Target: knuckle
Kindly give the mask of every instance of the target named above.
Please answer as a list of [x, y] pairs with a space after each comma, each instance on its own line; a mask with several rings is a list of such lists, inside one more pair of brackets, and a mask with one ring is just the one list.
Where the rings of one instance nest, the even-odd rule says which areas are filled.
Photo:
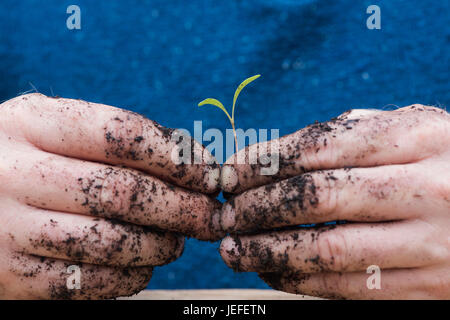
[[47, 97], [41, 94], [37, 93], [31, 93], [24, 95], [18, 96], [9, 100], [5, 102], [0, 105], [0, 109], [4, 115], [0, 119], [9, 119], [14, 118], [12, 119], [18, 120], [22, 117], [27, 115], [30, 110], [38, 108], [41, 103], [42, 105], [42, 100], [47, 99]]
[[103, 228], [103, 232], [97, 232], [102, 235], [101, 237], [102, 241], [98, 245], [98, 250], [103, 252], [102, 257], [104, 260], [112, 264], [120, 266], [136, 266], [148, 264], [149, 257], [145, 254], [144, 249], [148, 241], [148, 236], [144, 228], [138, 226], [115, 221], [108, 221], [109, 223], [105, 224]]
[[[401, 128], [410, 130], [410, 139], [416, 141], [417, 147], [423, 150], [421, 154], [437, 154], [447, 150], [444, 147], [450, 143], [450, 115], [443, 109], [432, 106], [427, 106], [416, 104], [393, 111], [396, 116], [391, 117], [403, 127]], [[439, 137], [438, 141], [436, 137]]]
[[345, 276], [345, 274], [339, 273], [329, 274], [322, 277], [320, 281], [321, 283], [321, 291], [326, 294], [321, 295], [324, 297], [338, 299], [343, 299], [345, 295], [349, 295], [349, 280]]
[[313, 175], [313, 183], [315, 187], [315, 194], [317, 201], [313, 215], [317, 218], [323, 220], [323, 218], [328, 217], [331, 213], [336, 212], [339, 201], [338, 197], [339, 193], [336, 190], [336, 185], [337, 181], [331, 170], [330, 172]]
[[318, 255], [320, 263], [320, 266], [324, 269], [332, 271], [346, 271], [348, 268], [348, 248], [347, 241], [345, 236], [342, 232], [335, 230], [327, 231], [320, 234], [316, 241]]
[[285, 206], [287, 210], [292, 210], [290, 202], [295, 201], [296, 205], [295, 209], [299, 209], [301, 211], [306, 211], [310, 215], [314, 215], [319, 214], [317, 208], [320, 202], [317, 196], [317, 187], [313, 175], [308, 173], [288, 179], [286, 182], [281, 184], [281, 188], [282, 188], [288, 202]]
[[420, 249], [424, 252], [421, 256], [423, 260], [423, 263], [429, 265], [439, 263], [445, 263], [450, 260], [450, 238], [447, 238], [444, 234], [436, 233], [434, 228], [433, 230], [434, 232], [428, 233], [423, 235], [421, 242], [422, 247]]
[[[126, 240], [133, 236], [135, 234], [130, 225], [130, 228], [126, 228], [124, 225], [120, 224], [111, 223], [109, 224], [105, 224], [100, 232], [103, 234], [102, 238], [108, 243], [107, 246], [111, 248], [116, 247], [120, 245], [125, 245]], [[138, 245], [140, 244], [135, 244]]]
[[104, 131], [104, 137], [106, 148], [105, 152], [107, 157], [112, 157], [117, 159], [130, 160], [143, 160], [143, 155], [139, 146], [143, 139], [143, 135], [145, 124], [145, 119], [142, 117], [136, 114], [123, 110], [116, 113], [111, 120], [107, 122]]
[[126, 296], [130, 296], [138, 293], [146, 288], [152, 276], [153, 268], [151, 267], [139, 267], [137, 268], [128, 268], [120, 270], [116, 277], [114, 288], [113, 290], [107, 292], [107, 294], [114, 296], [112, 297]]
[[39, 93], [32, 93], [17, 97], [11, 100], [11, 107], [15, 107], [20, 110], [25, 112], [29, 112], [31, 108], [32, 109], [38, 109], [41, 104], [46, 100], [49, 99], [48, 97]]
[[[332, 141], [331, 136], [328, 131], [321, 134], [319, 143], [313, 143], [306, 141], [303, 143], [305, 146], [305, 151], [302, 156], [304, 162], [306, 167], [312, 167], [316, 166], [321, 167], [326, 167], [328, 159], [332, 159], [331, 157], [333, 154], [333, 145], [328, 143], [326, 147], [319, 147], [319, 145], [325, 145], [326, 141]], [[320, 156], [318, 151], [323, 148]]]
[[140, 186], [138, 174], [135, 174], [128, 170], [124, 169], [119, 169], [112, 171], [106, 175], [101, 186], [100, 202], [103, 209], [113, 218], [125, 218], [122, 216], [132, 209], [132, 204], [137, 196]]
[[38, 93], [28, 93], [30, 94], [21, 95], [7, 101], [5, 104], [15, 104], [19, 105], [34, 104], [42, 101], [43, 100], [48, 99], [48, 97], [42, 94]]
[[154, 265], [164, 265], [172, 262], [178, 259], [182, 255], [184, 248], [184, 237], [178, 234], [173, 233], [169, 232], [159, 232], [153, 231], [151, 236], [147, 239], [151, 240], [152, 244], [150, 246], [153, 248], [150, 250], [144, 250], [144, 252], [150, 252], [151, 250], [150, 256], [146, 257], [147, 264]]
[[446, 206], [450, 209], [450, 183], [447, 175], [441, 175], [441, 177], [436, 177], [435, 179], [422, 182], [423, 188], [424, 190], [428, 190], [430, 194], [429, 194], [431, 198], [441, 203], [443, 202], [444, 207]]

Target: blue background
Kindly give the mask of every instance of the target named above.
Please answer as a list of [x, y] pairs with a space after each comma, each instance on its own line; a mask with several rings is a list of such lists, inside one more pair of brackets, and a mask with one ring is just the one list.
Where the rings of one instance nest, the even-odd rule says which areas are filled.
[[[0, 5], [0, 102], [35, 87], [41, 93], [81, 99], [123, 107], [139, 112], [167, 126], [193, 130], [193, 120], [203, 120], [203, 129], [212, 128], [227, 129], [229, 125], [224, 115], [217, 110], [196, 108], [197, 103], [205, 97], [216, 97], [229, 107], [236, 86], [246, 77], [259, 73], [263, 76], [245, 90], [239, 100], [236, 113], [237, 125], [242, 128], [280, 128], [280, 134], [287, 134], [316, 120], [325, 120], [351, 108], [389, 108], [417, 103], [444, 106], [450, 102], [449, 78], [450, 62], [450, 1], [402, 0], [371, 1], [271, 0], [236, 0], [218, 1], [196, 0], [111, 1], [63, 0], [29, 1], [1, 0]], [[149, 288], [263, 288], [267, 287], [253, 274], [235, 274], [225, 266], [217, 252], [218, 243], [213, 244], [189, 240], [182, 258], [168, 266], [156, 269]], [[66, 29], [66, 7], [71, 4], [80, 5], [82, 12], [82, 31], [73, 31]], [[371, 3], [381, 6], [382, 30], [368, 30], [366, 26], [366, 9]]]

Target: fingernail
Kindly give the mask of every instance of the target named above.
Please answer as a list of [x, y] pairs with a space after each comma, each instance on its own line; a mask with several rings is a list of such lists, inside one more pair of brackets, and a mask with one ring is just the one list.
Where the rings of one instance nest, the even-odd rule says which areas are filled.
[[359, 119], [359, 118], [381, 112], [381, 110], [373, 109], [353, 109], [343, 114], [342, 117], [345, 117], [346, 120]]
[[207, 173], [204, 178], [209, 193], [210, 192], [211, 193], [216, 191], [219, 190], [220, 186], [220, 173], [221, 175], [220, 167], [218, 166], [214, 168], [210, 166], [208, 166]]
[[228, 192], [233, 192], [234, 190], [237, 186], [239, 182], [238, 180], [238, 176], [236, 171], [235, 168], [229, 165], [224, 165], [222, 168], [221, 172], [220, 183], [223, 191]]
[[219, 209], [214, 212], [211, 219], [211, 227], [213, 234], [213, 239], [210, 240], [213, 241], [221, 239], [225, 236], [226, 233], [224, 231], [221, 225], [221, 210]]
[[232, 236], [227, 236], [227, 237], [223, 239], [220, 246], [220, 250], [222, 254], [225, 253], [226, 253], [227, 257], [235, 259], [233, 258], [235, 258], [239, 256], [239, 252], [237, 249], [236, 243]]
[[240, 268], [239, 267], [239, 258], [240, 254], [235, 241], [232, 237], [229, 236], [222, 240], [220, 247], [220, 253], [222, 257], [222, 258], [227, 265], [228, 267], [232, 268], [235, 272], [239, 272]]
[[233, 231], [236, 223], [236, 217], [234, 205], [234, 201], [233, 200], [225, 203], [222, 208], [220, 219], [221, 226], [222, 228], [225, 232], [229, 232]]
[[242, 263], [241, 259], [246, 255], [242, 247], [241, 239], [238, 237], [229, 236], [222, 240], [220, 247], [220, 253], [225, 263], [236, 272], [241, 272], [246, 271], [242, 267]]

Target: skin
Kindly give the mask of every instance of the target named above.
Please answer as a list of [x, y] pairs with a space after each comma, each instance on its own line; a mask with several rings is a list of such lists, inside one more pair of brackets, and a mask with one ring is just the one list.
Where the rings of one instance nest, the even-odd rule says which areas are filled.
[[[236, 195], [222, 207], [221, 226], [232, 235], [222, 241], [220, 251], [225, 262], [236, 271], [258, 273], [262, 279], [275, 289], [298, 294], [305, 294], [328, 298], [363, 299], [420, 299], [425, 298], [450, 299], [450, 153], [450, 115], [442, 109], [419, 105], [414, 105], [393, 111], [354, 110], [326, 123], [318, 123], [279, 139], [280, 169], [276, 176], [261, 176], [259, 165], [236, 164], [237, 155], [229, 159], [222, 170], [221, 182], [224, 190]], [[371, 264], [381, 267], [381, 289], [368, 289], [366, 282], [371, 275], [366, 272]], [[254, 145], [240, 151], [248, 156], [272, 142]], [[324, 222], [344, 220], [348, 222], [324, 227]], [[301, 228], [295, 226], [315, 223], [317, 227]]]
[[[172, 131], [137, 114], [117, 108], [78, 100], [51, 98], [38, 94], [28, 94], [0, 104], [0, 225], [0, 298], [5, 299], [61, 299], [112, 298], [136, 293], [145, 288], [151, 277], [153, 266], [164, 265], [178, 258], [183, 250], [185, 235], [204, 240], [216, 240], [224, 236], [219, 223], [220, 205], [211, 195], [218, 193], [220, 170], [214, 159], [201, 145], [192, 141], [195, 156], [203, 160], [197, 164], [175, 164], [171, 156], [178, 142], [170, 140]], [[71, 264], [81, 267], [81, 290], [68, 290], [66, 284], [68, 276], [67, 269]]]

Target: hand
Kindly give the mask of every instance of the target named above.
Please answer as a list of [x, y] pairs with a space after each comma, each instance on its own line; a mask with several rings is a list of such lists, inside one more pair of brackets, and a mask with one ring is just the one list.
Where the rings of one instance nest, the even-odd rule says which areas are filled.
[[[279, 172], [273, 176], [259, 176], [260, 165], [234, 164], [237, 155], [228, 160], [222, 171], [222, 184], [225, 191], [241, 193], [224, 205], [221, 220], [224, 230], [236, 235], [224, 239], [219, 250], [225, 262], [235, 270], [257, 272], [272, 287], [286, 292], [332, 298], [383, 299], [450, 298], [450, 160], [450, 115], [441, 109], [419, 105], [415, 105], [393, 111], [355, 110], [328, 122], [316, 124], [279, 139]], [[370, 275], [366, 271], [371, 264], [381, 268], [381, 290], [369, 289], [366, 283]], [[294, 228], [302, 224], [317, 224], [342, 220], [349, 223], [311, 228]], [[259, 147], [265, 150], [271, 141], [239, 151], [251, 155]]]
[[[212, 193], [217, 191], [220, 172], [211, 155], [194, 142], [196, 152], [201, 151], [203, 162], [191, 165], [183, 164], [175, 165], [171, 158], [171, 152], [177, 143], [170, 139], [171, 130], [131, 112], [103, 105], [76, 100], [49, 98], [39, 94], [19, 96], [0, 105], [0, 252], [0, 298], [108, 298], [136, 293], [146, 286], [151, 276], [153, 266], [167, 264], [181, 255], [184, 243], [183, 234], [206, 240], [219, 239], [222, 235], [218, 223], [220, 203], [201, 192]], [[81, 290], [70, 290], [66, 287], [67, 267], [75, 264], [81, 267]]]

